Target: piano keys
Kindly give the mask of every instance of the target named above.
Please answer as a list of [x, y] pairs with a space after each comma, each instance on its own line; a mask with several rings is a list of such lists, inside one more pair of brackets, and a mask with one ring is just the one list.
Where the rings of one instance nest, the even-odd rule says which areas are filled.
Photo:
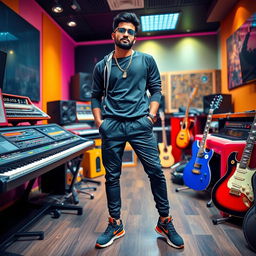
[[47, 125], [27, 126], [10, 127], [0, 128], [0, 193], [7, 191], [20, 185], [27, 181], [37, 177], [81, 154], [94, 146], [94, 142], [76, 135], [55, 124], [51, 124]]

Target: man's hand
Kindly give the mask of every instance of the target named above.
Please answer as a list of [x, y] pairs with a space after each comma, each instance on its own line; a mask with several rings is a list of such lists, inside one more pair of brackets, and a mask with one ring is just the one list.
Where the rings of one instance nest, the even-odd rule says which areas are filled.
[[154, 122], [151, 117], [147, 116], [147, 118], [152, 122], [150, 123], [154, 124]]
[[93, 111], [92, 112], [94, 117], [94, 121], [97, 128], [99, 128], [103, 121], [101, 117], [101, 109], [99, 108], [95, 108], [91, 110]]
[[103, 120], [97, 120], [99, 121], [95, 121], [97, 128], [99, 128], [103, 122]]

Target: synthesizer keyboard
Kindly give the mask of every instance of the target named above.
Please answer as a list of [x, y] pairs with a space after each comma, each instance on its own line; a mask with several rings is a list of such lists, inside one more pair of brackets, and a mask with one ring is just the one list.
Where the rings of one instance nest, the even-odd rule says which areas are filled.
[[89, 125], [85, 123], [76, 123], [72, 124], [63, 126], [65, 129], [77, 135], [88, 138], [95, 138], [100, 137], [99, 131], [98, 128], [94, 127], [92, 127]]
[[64, 129], [56, 124], [51, 124], [49, 125], [25, 126], [0, 128], [0, 193], [8, 190], [24, 183], [24, 182], [37, 177], [63, 163], [64, 163], [94, 146], [94, 142], [76, 135]]

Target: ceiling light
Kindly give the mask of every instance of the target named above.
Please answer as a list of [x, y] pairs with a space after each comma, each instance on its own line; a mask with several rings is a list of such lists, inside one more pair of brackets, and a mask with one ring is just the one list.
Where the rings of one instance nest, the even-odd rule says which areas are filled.
[[144, 8], [144, 0], [107, 0], [110, 10], [114, 11], [118, 10], [122, 10], [137, 9]]
[[59, 13], [63, 12], [63, 9], [61, 5], [58, 4], [52, 7], [52, 11], [55, 13]]
[[175, 29], [176, 27], [179, 16], [179, 13], [169, 13], [171, 14], [167, 14], [151, 15], [141, 16], [141, 20], [142, 32], [152, 31], [156, 31], [171, 30]]
[[69, 27], [73, 27], [77, 26], [77, 23], [73, 20], [69, 21], [68, 20], [67, 24]]

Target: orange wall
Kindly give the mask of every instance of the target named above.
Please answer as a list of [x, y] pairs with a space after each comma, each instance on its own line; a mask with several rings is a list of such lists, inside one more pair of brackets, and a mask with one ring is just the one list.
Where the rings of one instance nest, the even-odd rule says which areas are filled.
[[11, 0], [13, 1], [7, 0], [1, 0], [0, 2], [2, 2], [8, 6], [10, 8], [17, 13], [19, 13], [19, 0]]
[[221, 45], [221, 59], [222, 81], [222, 93], [227, 93], [232, 94], [232, 100], [234, 104], [234, 111], [238, 112], [256, 109], [256, 83], [248, 84], [249, 85], [244, 85], [235, 89], [228, 90], [228, 80], [227, 65], [226, 42], [229, 36], [233, 34], [252, 14], [256, 12], [256, 1], [246, 0], [240, 0], [229, 14], [225, 18], [221, 23], [220, 35]]
[[61, 76], [61, 32], [45, 14], [43, 14], [43, 28], [42, 32], [43, 62], [43, 75], [42, 80], [43, 78], [42, 89], [43, 109], [46, 113], [46, 104], [48, 101], [61, 100], [62, 95], [61, 94], [62, 91], [61, 86], [62, 81]]

